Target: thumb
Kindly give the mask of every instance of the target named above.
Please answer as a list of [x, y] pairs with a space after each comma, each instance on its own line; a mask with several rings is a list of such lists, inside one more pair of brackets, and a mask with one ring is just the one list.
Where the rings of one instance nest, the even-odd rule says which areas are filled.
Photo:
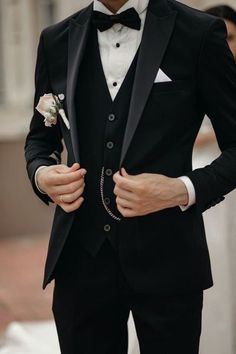
[[84, 178], [87, 172], [86, 169], [82, 168], [81, 167], [79, 163], [75, 163], [70, 167], [68, 172], [74, 172], [79, 171], [81, 177]]
[[129, 176], [125, 169], [125, 168], [122, 167], [121, 170], [121, 175], [124, 177], [128, 177]]
[[59, 164], [61, 165], [57, 165], [56, 168], [56, 172], [59, 173], [68, 173], [70, 170], [70, 168], [64, 164]]
[[131, 180], [136, 180], [137, 176], [135, 175], [128, 174], [128, 173], [125, 168], [121, 168], [120, 173], [121, 176], [125, 178], [127, 178]]
[[80, 169], [80, 164], [79, 163], [75, 163], [69, 168], [71, 173], [72, 172], [79, 170], [77, 169]]
[[68, 173], [77, 171], [80, 167], [81, 166], [77, 163], [74, 164], [70, 167], [66, 166], [68, 165], [63, 164], [57, 165], [56, 171], [59, 173]]

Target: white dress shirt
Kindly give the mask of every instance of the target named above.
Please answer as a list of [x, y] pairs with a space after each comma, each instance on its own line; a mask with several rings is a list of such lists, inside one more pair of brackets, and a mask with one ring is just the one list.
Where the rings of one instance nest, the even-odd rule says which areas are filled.
[[[115, 24], [109, 29], [102, 32], [98, 30], [98, 41], [102, 65], [107, 84], [112, 100], [114, 100], [124, 80], [141, 42], [147, 11], [149, 0], [128, 0], [117, 12], [117, 14], [133, 7], [139, 15], [141, 20], [141, 28], [139, 31], [134, 29], [129, 28], [120, 24]], [[194, 204], [196, 199], [194, 186], [189, 178], [185, 176], [180, 178], [187, 188], [189, 199], [188, 205], [184, 206], [180, 206], [183, 211], [188, 209], [192, 205]], [[94, 0], [93, 9], [104, 13], [108, 15], [114, 14], [104, 5], [99, 0]], [[40, 168], [36, 171], [35, 180], [37, 187], [37, 173]]]
[[[134, 29], [129, 28], [120, 24], [115, 24], [109, 29], [103, 32], [98, 31], [98, 41], [103, 69], [110, 94], [113, 100], [118, 92], [133, 60], [141, 42], [143, 31], [149, 0], [129, 0], [121, 7], [117, 13], [118, 14], [130, 8], [134, 7], [141, 19], [141, 28], [139, 31]], [[96, 0], [94, 2], [94, 10], [102, 12], [108, 15], [114, 14], [104, 6], [102, 3]]]

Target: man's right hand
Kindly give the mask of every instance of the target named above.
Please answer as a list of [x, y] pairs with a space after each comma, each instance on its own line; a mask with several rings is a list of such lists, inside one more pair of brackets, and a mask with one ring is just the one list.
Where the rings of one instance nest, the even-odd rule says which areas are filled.
[[80, 168], [80, 164], [76, 163], [69, 167], [65, 165], [59, 165], [47, 166], [39, 170], [37, 174], [37, 183], [40, 189], [44, 192], [58, 205], [66, 212], [69, 213], [79, 209], [85, 199], [82, 196], [85, 186], [84, 177], [87, 171], [84, 169]]

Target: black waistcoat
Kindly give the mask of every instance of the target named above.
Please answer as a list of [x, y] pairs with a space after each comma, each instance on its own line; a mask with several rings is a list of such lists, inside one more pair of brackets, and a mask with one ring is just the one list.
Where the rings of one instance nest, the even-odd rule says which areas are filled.
[[78, 78], [75, 100], [78, 123], [78, 130], [81, 166], [87, 169], [87, 174], [85, 180], [86, 185], [84, 195], [85, 200], [82, 206], [77, 213], [70, 237], [79, 241], [91, 254], [95, 254], [107, 237], [115, 248], [117, 243], [119, 222], [110, 216], [105, 209], [102, 202], [101, 191], [101, 177], [102, 169], [104, 166], [104, 183], [103, 190], [104, 202], [114, 215], [119, 217], [120, 215], [116, 207], [115, 196], [113, 192], [114, 186], [112, 176], [118, 170], [122, 144], [129, 108], [130, 100], [134, 78], [138, 53], [138, 51], [132, 63], [124, 81], [114, 101], [112, 101], [107, 85], [102, 66], [99, 50], [96, 30], [92, 27]]

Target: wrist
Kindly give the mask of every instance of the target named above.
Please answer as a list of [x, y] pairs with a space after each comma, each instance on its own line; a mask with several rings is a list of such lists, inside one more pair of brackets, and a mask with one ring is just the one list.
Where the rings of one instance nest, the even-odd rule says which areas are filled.
[[189, 201], [189, 197], [188, 190], [185, 183], [180, 179], [178, 178], [174, 178], [174, 183], [173, 188], [175, 193], [174, 196], [174, 202], [175, 206], [184, 206], [188, 205]]
[[35, 182], [37, 187], [41, 193], [46, 194], [44, 184], [44, 176], [46, 171], [45, 171], [47, 168], [47, 166], [42, 166], [36, 171], [35, 178]]

